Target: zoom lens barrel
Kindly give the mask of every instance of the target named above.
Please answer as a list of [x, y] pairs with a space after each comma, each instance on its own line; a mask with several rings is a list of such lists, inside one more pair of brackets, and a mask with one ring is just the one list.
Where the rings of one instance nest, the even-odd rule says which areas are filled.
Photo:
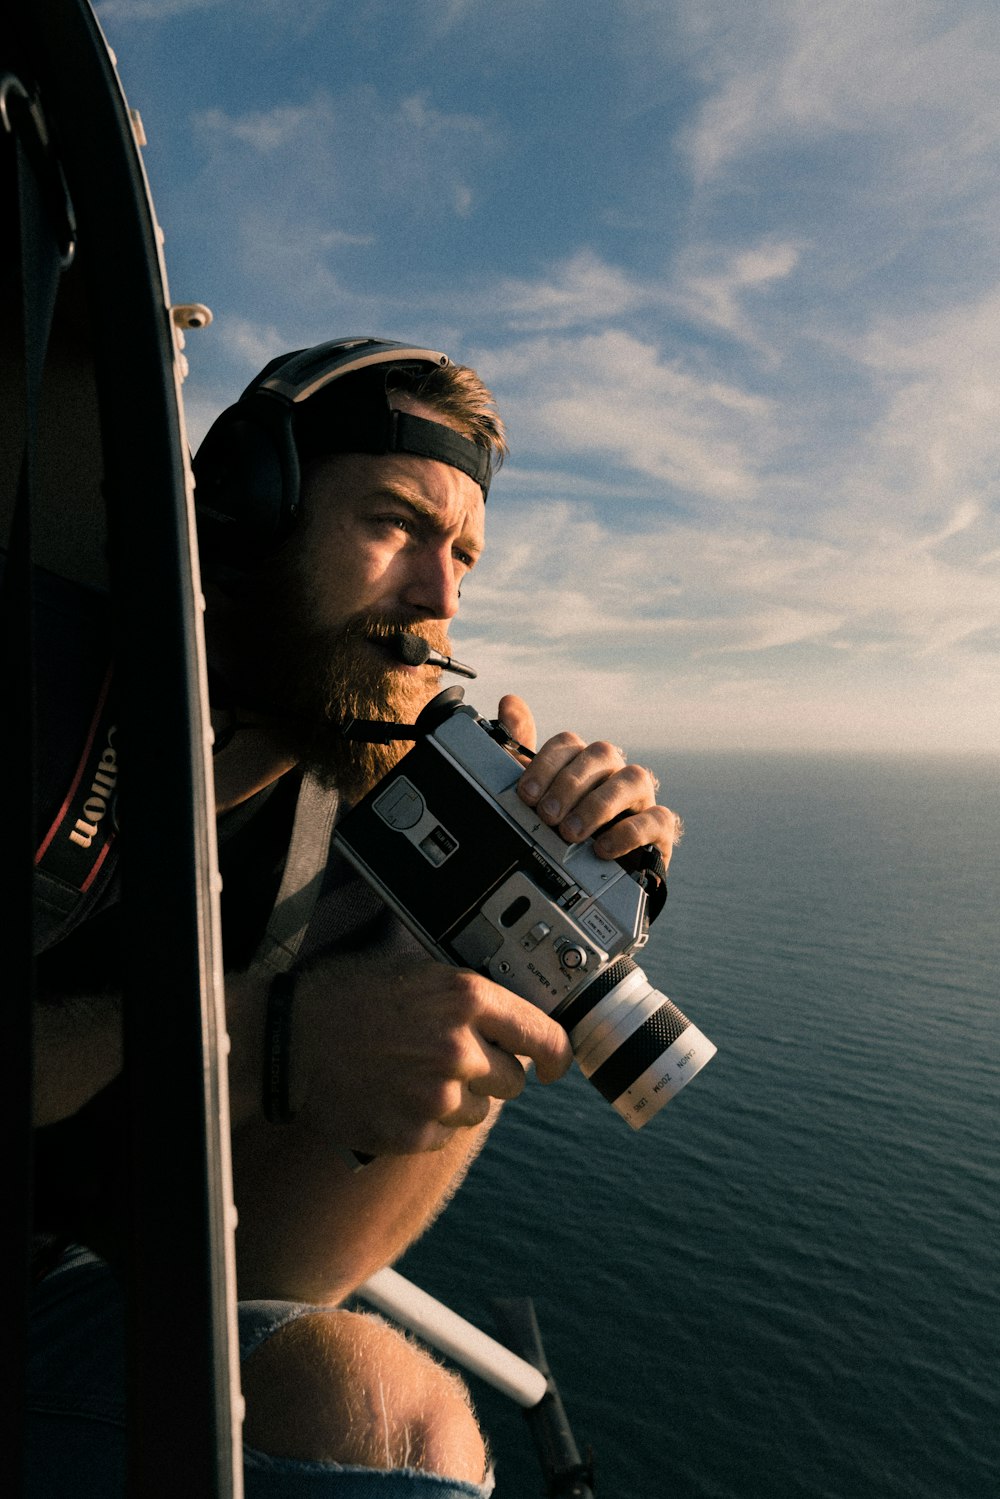
[[667, 997], [652, 987], [642, 969], [628, 956], [616, 961], [552, 1015], [567, 1030], [579, 1068], [633, 1129], [639, 1130], [715, 1055], [717, 1049]]

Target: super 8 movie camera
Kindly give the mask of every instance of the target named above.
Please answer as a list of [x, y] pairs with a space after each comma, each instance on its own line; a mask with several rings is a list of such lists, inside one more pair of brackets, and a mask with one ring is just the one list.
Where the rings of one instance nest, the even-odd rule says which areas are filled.
[[647, 942], [649, 915], [644, 873], [596, 856], [591, 841], [568, 845], [518, 797], [515, 787], [523, 769], [503, 729], [463, 702], [463, 689], [452, 686], [437, 695], [417, 718], [415, 747], [338, 824], [333, 843], [431, 952], [454, 965], [475, 969], [538, 1006], [567, 1029], [578, 1066], [629, 1125], [638, 1130], [711, 1059], [717, 1049], [647, 978], [631, 956]]

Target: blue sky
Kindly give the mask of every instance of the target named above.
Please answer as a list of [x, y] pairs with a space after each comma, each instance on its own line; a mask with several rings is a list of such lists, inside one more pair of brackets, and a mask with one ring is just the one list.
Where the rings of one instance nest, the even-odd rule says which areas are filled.
[[522, 691], [546, 733], [567, 725], [638, 748], [995, 751], [1000, 727], [1000, 7], [984, 0], [299, 0], [105, 0], [96, 7], [148, 136], [145, 154], [174, 301], [206, 301], [216, 321], [188, 341], [187, 421], [193, 440], [271, 355], [333, 336], [366, 333], [417, 340], [475, 366], [498, 395], [513, 451], [489, 501], [489, 552], [464, 596], [455, 649], [481, 670], [467, 697], [491, 713], [500, 690]]

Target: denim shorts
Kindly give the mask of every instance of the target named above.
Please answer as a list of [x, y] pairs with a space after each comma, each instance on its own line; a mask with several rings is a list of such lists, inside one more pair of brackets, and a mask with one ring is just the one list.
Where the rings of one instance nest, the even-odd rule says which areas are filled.
[[[80, 1499], [124, 1499], [126, 1466], [123, 1298], [119, 1285], [105, 1264], [84, 1249], [71, 1249], [35, 1289], [28, 1371], [28, 1427], [26, 1499], [45, 1499], [64, 1494]], [[408, 1469], [386, 1470], [274, 1457], [245, 1446], [244, 1455], [246, 1499], [431, 1499], [486, 1499], [493, 1491], [492, 1474], [482, 1486]], [[258, 1301], [239, 1305], [240, 1356], [248, 1355], [282, 1327], [317, 1308], [298, 1302]]]

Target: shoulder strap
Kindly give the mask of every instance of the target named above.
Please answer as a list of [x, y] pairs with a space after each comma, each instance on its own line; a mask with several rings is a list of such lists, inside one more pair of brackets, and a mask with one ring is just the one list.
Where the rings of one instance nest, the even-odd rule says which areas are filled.
[[56, 879], [76, 892], [86, 894], [97, 876], [110, 850], [116, 829], [114, 806], [118, 775], [118, 761], [116, 743], [116, 708], [111, 692], [113, 672], [109, 669], [102, 684], [73, 779], [53, 821], [45, 833], [35, 853], [35, 869]]
[[337, 790], [324, 788], [314, 776], [308, 773], [303, 778], [297, 802], [291, 837], [282, 880], [265, 932], [253, 962], [265, 965], [276, 972], [286, 971], [294, 964], [314, 912], [329, 855], [330, 841], [339, 803]]

